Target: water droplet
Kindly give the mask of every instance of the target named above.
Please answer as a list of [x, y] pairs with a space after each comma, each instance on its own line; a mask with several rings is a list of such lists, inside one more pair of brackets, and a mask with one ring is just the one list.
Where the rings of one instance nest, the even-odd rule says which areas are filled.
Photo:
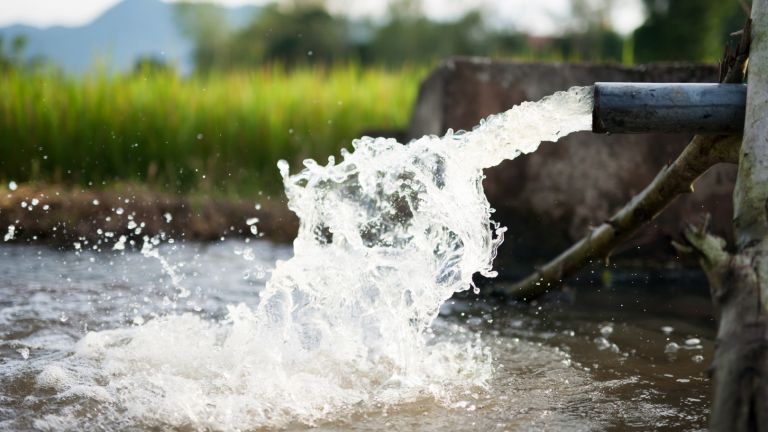
[[610, 347], [610, 343], [606, 338], [602, 337], [598, 337], [594, 339], [594, 342], [599, 350], [604, 350]]
[[690, 338], [685, 341], [685, 345], [690, 346], [696, 346], [701, 344], [701, 340], [698, 338]]
[[14, 239], [16, 229], [15, 225], [9, 225], [7, 229], [7, 232], [4, 237], [4, 241], [9, 241]]
[[605, 325], [600, 328], [600, 332], [604, 337], [608, 337], [609, 336], [613, 333], [614, 329], [612, 325], [610, 324], [606, 325]]
[[113, 247], [113, 250], [123, 250], [125, 249], [125, 245], [127, 238], [125, 235], [121, 235], [118, 240]]
[[25, 347], [24, 347], [16, 350], [22, 357], [25, 361], [26, 360], [29, 358], [30, 352], [29, 348]]
[[14, 181], [10, 181], [8, 184], [8, 189], [12, 191], [13, 191], [17, 190], [18, 186], [16, 182]]

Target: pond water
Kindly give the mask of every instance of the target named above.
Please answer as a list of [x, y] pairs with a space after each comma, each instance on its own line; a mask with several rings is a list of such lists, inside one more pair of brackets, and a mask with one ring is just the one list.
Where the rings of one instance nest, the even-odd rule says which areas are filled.
[[[429, 335], [440, 343], [479, 344], [490, 358], [466, 357], [466, 367], [472, 370], [472, 360], [491, 366], [482, 380], [468, 375], [469, 385], [447, 385], [443, 392], [423, 392], [368, 404], [334, 405], [308, 422], [305, 418], [273, 424], [263, 421], [270, 413], [248, 411], [261, 395], [274, 399], [268, 387], [251, 384], [247, 389], [219, 384], [229, 368], [260, 368], [260, 364], [227, 364], [230, 353], [211, 354], [197, 350], [211, 350], [206, 331], [230, 320], [228, 306], [241, 303], [255, 309], [276, 260], [291, 257], [292, 248], [263, 241], [226, 241], [214, 244], [164, 244], [155, 257], [129, 250], [108, 252], [60, 251], [38, 246], [0, 246], [0, 430], [139, 430], [260, 429], [275, 425], [281, 429], [352, 430], [696, 430], [706, 429], [710, 390], [706, 370], [711, 359], [714, 324], [709, 315], [705, 287], [662, 286], [657, 283], [618, 283], [611, 287], [581, 287], [573, 303], [521, 305], [501, 303], [473, 295], [446, 301]], [[127, 379], [157, 390], [149, 396], [123, 382]], [[179, 366], [190, 364], [212, 372], [197, 376]], [[155, 332], [140, 332], [171, 316], [175, 326], [155, 326]], [[218, 383], [215, 388], [198, 385], [205, 380]], [[185, 412], [157, 411], [162, 406]], [[461, 370], [456, 370], [456, 381], [464, 379]], [[144, 369], [131, 363], [148, 363]]]

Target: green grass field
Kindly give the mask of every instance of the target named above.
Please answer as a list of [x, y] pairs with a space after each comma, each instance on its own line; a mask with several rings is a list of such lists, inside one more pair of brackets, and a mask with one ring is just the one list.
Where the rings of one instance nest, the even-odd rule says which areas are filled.
[[263, 190], [269, 193], [280, 191], [280, 184], [275, 165], [277, 160], [286, 159], [294, 165], [306, 158], [317, 158], [322, 164], [328, 155], [337, 154], [364, 130], [382, 130], [403, 128], [407, 125], [420, 81], [427, 73], [428, 68], [410, 67], [395, 71], [347, 65], [334, 67], [330, 70], [300, 69], [289, 72], [277, 66], [247, 73], [182, 78], [169, 73], [147, 71], [130, 75], [112, 76], [97, 73], [77, 78], [48, 73], [32, 75], [13, 73], [0, 77], [0, 182], [47, 181], [77, 184], [108, 185], [113, 182], [136, 181], [171, 191], [240, 194]]

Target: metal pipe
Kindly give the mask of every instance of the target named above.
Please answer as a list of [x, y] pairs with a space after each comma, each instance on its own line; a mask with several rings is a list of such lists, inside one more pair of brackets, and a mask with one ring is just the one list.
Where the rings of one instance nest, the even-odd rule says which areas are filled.
[[647, 133], [651, 132], [713, 134], [725, 134], [740, 133], [744, 126], [746, 99], [746, 84], [698, 84], [676, 83], [608, 83], [600, 82], [594, 84], [593, 133]]

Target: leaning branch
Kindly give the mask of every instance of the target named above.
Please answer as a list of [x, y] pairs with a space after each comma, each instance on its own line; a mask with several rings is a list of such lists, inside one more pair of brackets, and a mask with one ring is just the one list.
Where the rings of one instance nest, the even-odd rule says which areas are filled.
[[693, 183], [713, 165], [723, 162], [735, 163], [738, 159], [738, 150], [741, 140], [741, 136], [702, 136], [696, 135], [677, 159], [670, 166], [666, 166], [647, 187], [607, 221], [595, 228], [585, 237], [544, 266], [537, 268], [535, 272], [516, 284], [502, 288], [505, 294], [518, 298], [529, 300], [544, 294], [593, 260], [605, 258], [618, 245], [627, 239], [646, 223], [652, 220], [679, 195], [691, 192]]

